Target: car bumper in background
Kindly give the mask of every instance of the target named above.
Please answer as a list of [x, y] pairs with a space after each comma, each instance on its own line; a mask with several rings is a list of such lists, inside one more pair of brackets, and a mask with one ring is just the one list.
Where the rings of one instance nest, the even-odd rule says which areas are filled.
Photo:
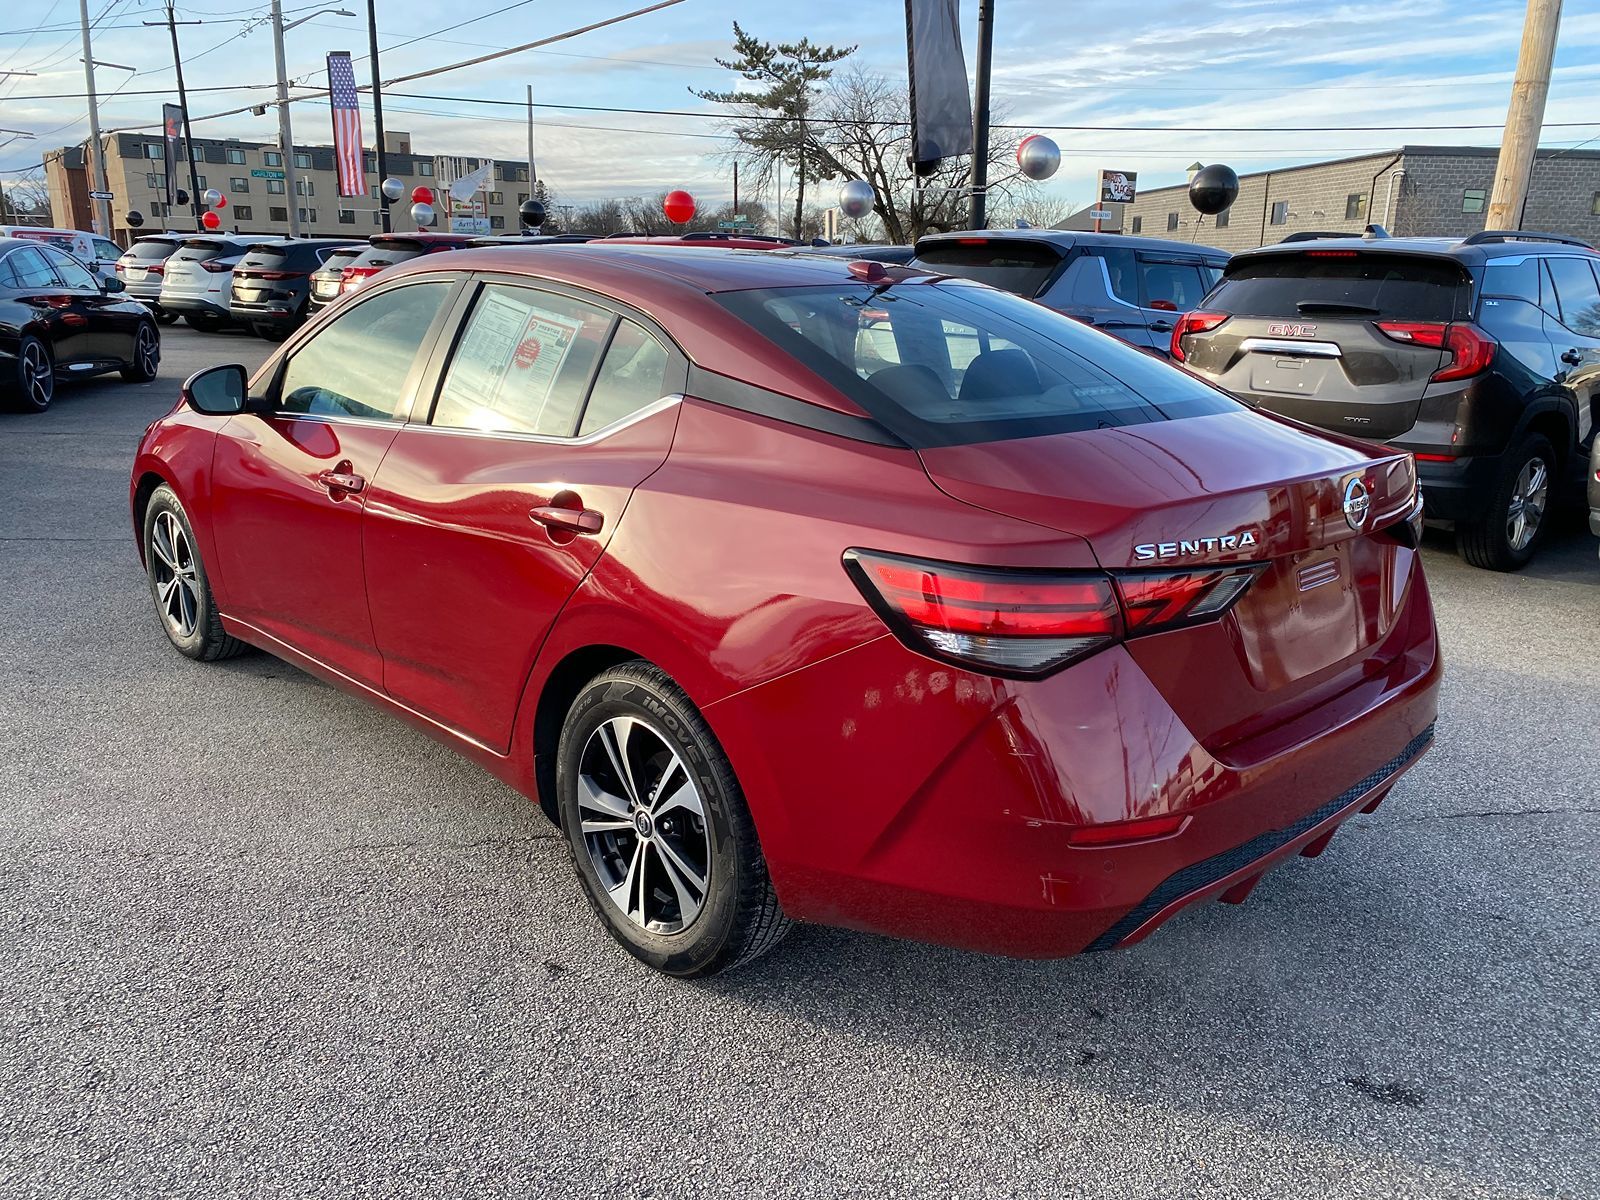
[[1424, 498], [1425, 515], [1428, 519], [1450, 521], [1469, 521], [1479, 518], [1488, 507], [1493, 486], [1501, 466], [1501, 455], [1486, 454], [1454, 458], [1447, 461], [1416, 460], [1418, 481]]
[[[1013, 684], [943, 668], [886, 637], [709, 706], [705, 711], [740, 775], [782, 905], [799, 919], [1021, 957], [1056, 957], [1137, 942], [1184, 906], [1210, 896], [1241, 901], [1265, 869], [1297, 853], [1315, 856], [1344, 819], [1375, 804], [1431, 743], [1440, 673], [1432, 612], [1419, 576], [1392, 636], [1392, 657], [1351, 664], [1349, 686], [1312, 708], [1241, 742], [1208, 749], [1194, 738], [1125, 648], [1116, 646], [1044, 680]], [[1187, 817], [1178, 830], [1158, 839], [1082, 845], [1084, 828], [1173, 814]]]
[[232, 316], [228, 306], [213, 299], [201, 296], [173, 296], [164, 294], [159, 301], [159, 308], [166, 312], [184, 314], [208, 315], [228, 320]]

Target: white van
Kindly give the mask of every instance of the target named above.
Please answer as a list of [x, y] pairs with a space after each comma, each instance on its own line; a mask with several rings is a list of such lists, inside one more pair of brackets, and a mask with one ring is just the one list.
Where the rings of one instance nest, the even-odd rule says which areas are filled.
[[0, 236], [41, 241], [67, 251], [93, 270], [99, 278], [115, 278], [115, 263], [122, 253], [121, 248], [107, 238], [90, 232], [25, 225], [0, 225]]

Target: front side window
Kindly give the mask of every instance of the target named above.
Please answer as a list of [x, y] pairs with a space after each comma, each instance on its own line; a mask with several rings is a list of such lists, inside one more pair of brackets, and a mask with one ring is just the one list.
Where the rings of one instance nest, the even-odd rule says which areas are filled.
[[432, 423], [440, 427], [569, 437], [574, 433], [593, 370], [615, 319], [612, 313], [577, 300], [531, 288], [492, 284], [484, 286], [467, 320], [434, 409]]
[[1588, 260], [1576, 257], [1554, 256], [1545, 260], [1551, 275], [1560, 309], [1562, 323], [1571, 330], [1590, 337], [1600, 337], [1600, 288]]
[[43, 251], [58, 278], [69, 288], [79, 291], [97, 292], [99, 287], [94, 275], [85, 267], [69, 255], [53, 248], [45, 248]]
[[27, 288], [57, 288], [59, 283], [43, 253], [37, 247], [25, 247], [13, 251], [5, 260], [10, 266], [18, 287]]
[[668, 390], [666, 382], [669, 354], [659, 340], [633, 321], [621, 319], [597, 373], [578, 430], [580, 435], [594, 432], [620, 421], [660, 399]]
[[[715, 298], [743, 322], [844, 393], [908, 444], [918, 448], [1029, 437], [1236, 411], [1236, 403], [1220, 392], [1138, 350], [1111, 341], [1067, 317], [1016, 296], [956, 280], [875, 289], [865, 284], [720, 292]], [[883, 353], [884, 337], [892, 339], [898, 361]], [[865, 326], [874, 330], [871, 344], [859, 336]], [[862, 353], [863, 344], [873, 345], [870, 357]]]
[[97, 259], [102, 262], [115, 262], [121, 257], [122, 251], [115, 243], [105, 239], [95, 239], [94, 243]]
[[1485, 210], [1486, 194], [1486, 189], [1466, 189], [1463, 193], [1461, 209], [1462, 213], [1480, 213]]
[[409, 406], [405, 385], [426, 330], [431, 326], [452, 286], [443, 282], [426, 282], [384, 292], [347, 309], [294, 354], [287, 363], [279, 384], [280, 412], [386, 420], [403, 419]]

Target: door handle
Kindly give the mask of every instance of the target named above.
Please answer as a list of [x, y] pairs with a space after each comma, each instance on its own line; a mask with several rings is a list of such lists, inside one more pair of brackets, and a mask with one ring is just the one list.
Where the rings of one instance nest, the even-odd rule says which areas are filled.
[[1574, 348], [1568, 350], [1561, 354], [1560, 358], [1563, 363], [1574, 366], [1578, 365], [1582, 362], [1583, 356], [1579, 350]]
[[1174, 327], [1172, 323], [1168, 321], [1162, 320], [1149, 323], [1148, 328], [1153, 332], [1170, 332]]
[[550, 529], [580, 534], [594, 535], [601, 531], [604, 519], [601, 513], [593, 510], [568, 508], [554, 505], [534, 507], [529, 514], [532, 520]]
[[316, 477], [318, 482], [332, 494], [340, 492], [349, 493], [360, 493], [364, 488], [367, 480], [361, 475], [343, 471], [325, 470]]

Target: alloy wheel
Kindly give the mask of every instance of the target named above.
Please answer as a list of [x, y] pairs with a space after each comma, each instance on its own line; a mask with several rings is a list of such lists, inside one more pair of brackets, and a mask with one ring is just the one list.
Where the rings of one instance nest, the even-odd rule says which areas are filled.
[[39, 342], [29, 342], [22, 350], [22, 380], [25, 393], [34, 406], [41, 409], [48, 407], [53, 397], [53, 368], [48, 354]]
[[148, 325], [142, 324], [138, 332], [135, 350], [135, 361], [140, 373], [152, 377], [156, 375], [159, 365], [159, 346], [154, 329]]
[[163, 620], [172, 632], [185, 640], [193, 635], [198, 624], [199, 584], [196, 561], [182, 524], [171, 511], [162, 511], [155, 518], [151, 538], [152, 561], [150, 565], [159, 609]]
[[1519, 473], [1510, 498], [1507, 513], [1507, 541], [1513, 550], [1520, 552], [1529, 546], [1538, 532], [1547, 502], [1549, 485], [1549, 468], [1543, 457], [1536, 455], [1527, 462]]
[[640, 717], [620, 716], [603, 721], [588, 738], [579, 760], [577, 796], [582, 839], [600, 883], [610, 899], [631, 923], [656, 934], [678, 934], [692, 924], [705, 902], [711, 876], [711, 845], [703, 799], [679, 755], [659, 732]]

